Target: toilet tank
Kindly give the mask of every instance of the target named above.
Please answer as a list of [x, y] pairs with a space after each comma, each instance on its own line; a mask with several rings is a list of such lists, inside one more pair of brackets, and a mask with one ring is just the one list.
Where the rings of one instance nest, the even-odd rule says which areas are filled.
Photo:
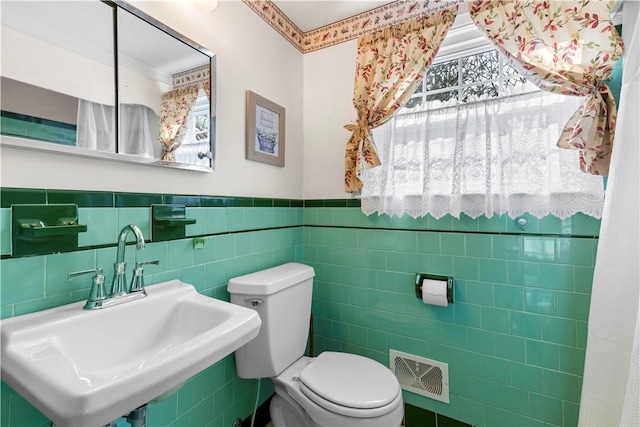
[[288, 263], [282, 265], [231, 279], [228, 284], [228, 292], [232, 303], [256, 310], [261, 318], [262, 323], [258, 336], [235, 352], [237, 372], [240, 378], [260, 378], [275, 377], [304, 354], [308, 338], [311, 309], [313, 277], [315, 273], [312, 267], [297, 263]]

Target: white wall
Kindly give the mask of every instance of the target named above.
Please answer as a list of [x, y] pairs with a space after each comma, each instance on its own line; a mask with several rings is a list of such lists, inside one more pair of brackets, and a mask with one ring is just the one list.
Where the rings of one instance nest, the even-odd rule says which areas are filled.
[[151, 108], [159, 117], [161, 113], [162, 97], [164, 93], [172, 90], [172, 84], [164, 81], [154, 79], [144, 74], [120, 65], [118, 73], [119, 89], [118, 95], [120, 104], [139, 104]]
[[342, 127], [356, 120], [356, 113], [352, 102], [355, 72], [357, 44], [356, 39], [347, 42], [313, 52], [304, 55], [304, 139], [305, 143], [303, 176], [304, 180], [304, 199], [330, 199], [351, 198], [349, 194], [344, 192], [344, 156], [346, 144], [351, 134]]
[[[24, 150], [2, 146], [0, 152], [0, 185], [7, 187], [118, 191], [290, 198], [302, 198], [303, 142], [303, 56], [247, 6], [239, 1], [220, 1], [214, 11], [204, 14], [185, 2], [160, 2], [134, 1], [134, 6], [217, 54], [217, 157], [215, 173], [201, 173]], [[251, 90], [286, 108], [286, 155], [284, 168], [245, 160], [245, 90]]]

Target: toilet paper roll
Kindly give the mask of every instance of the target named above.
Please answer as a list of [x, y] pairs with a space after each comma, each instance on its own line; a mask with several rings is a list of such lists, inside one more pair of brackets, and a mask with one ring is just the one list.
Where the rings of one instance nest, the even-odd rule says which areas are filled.
[[424, 279], [422, 283], [422, 297], [423, 303], [428, 304], [440, 306], [448, 306], [447, 293], [447, 280], [442, 280]]

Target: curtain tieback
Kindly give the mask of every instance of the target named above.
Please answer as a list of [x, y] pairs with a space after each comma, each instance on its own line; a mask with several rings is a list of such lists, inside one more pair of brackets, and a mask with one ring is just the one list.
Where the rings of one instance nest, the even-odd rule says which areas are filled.
[[613, 96], [607, 84], [603, 81], [595, 84], [592, 92], [588, 94], [583, 104], [568, 121], [558, 143], [559, 148], [580, 149], [580, 166], [583, 171], [598, 175], [606, 175], [608, 171], [614, 135], [615, 123], [617, 113]]
[[[346, 147], [347, 153], [356, 158], [356, 163], [358, 167], [359, 175], [364, 167], [371, 168], [381, 164], [370, 136], [370, 128], [366, 116], [359, 119], [358, 123], [352, 123], [344, 126], [345, 129], [352, 132], [352, 135]], [[359, 160], [363, 160], [362, 164]]]
[[362, 187], [361, 179], [365, 168], [371, 168], [381, 164], [371, 141], [369, 124], [363, 115], [357, 123], [346, 124], [344, 128], [352, 133], [352, 134], [346, 146], [345, 157], [345, 190], [348, 192], [360, 191]]
[[370, 129], [367, 120], [363, 117], [356, 123], [351, 123], [344, 126], [345, 129], [353, 133], [353, 139], [358, 142], [358, 148], [362, 151], [364, 141], [366, 137], [368, 137], [370, 133]]

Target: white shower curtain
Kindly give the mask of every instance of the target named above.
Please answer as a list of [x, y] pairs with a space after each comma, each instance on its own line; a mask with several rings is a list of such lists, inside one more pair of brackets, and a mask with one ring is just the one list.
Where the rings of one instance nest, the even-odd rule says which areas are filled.
[[580, 408], [579, 426], [640, 426], [640, 281], [639, 252], [640, 230], [639, 195], [640, 183], [638, 170], [640, 166], [639, 144], [640, 92], [640, 27], [639, 16], [640, 2], [624, 1], [623, 36], [626, 54], [623, 59], [623, 84], [610, 175], [606, 192], [593, 284], [589, 321], [584, 378]]
[[158, 141], [159, 117], [152, 109], [146, 106], [137, 104], [120, 104], [120, 127], [119, 152], [122, 153], [158, 159], [161, 157], [163, 151], [162, 146]]
[[76, 135], [76, 144], [78, 147], [114, 153], [116, 152], [115, 119], [114, 106], [110, 105], [101, 104], [82, 99], [78, 99], [78, 106], [77, 124]]
[[[120, 104], [119, 119], [119, 140], [118, 153], [128, 154], [159, 159], [163, 151], [158, 139], [159, 118], [155, 112], [147, 106], [136, 104]], [[77, 127], [77, 139], [76, 143], [78, 147], [115, 153], [116, 149], [115, 120], [114, 106], [101, 104], [79, 98], [78, 106]]]

